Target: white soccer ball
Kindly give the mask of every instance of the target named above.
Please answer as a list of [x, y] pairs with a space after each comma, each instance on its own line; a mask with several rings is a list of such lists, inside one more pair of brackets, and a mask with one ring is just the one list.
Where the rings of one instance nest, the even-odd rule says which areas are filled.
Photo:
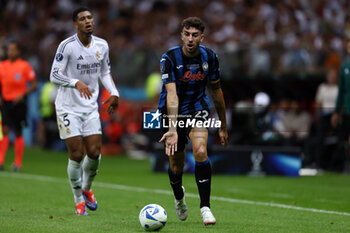
[[144, 207], [140, 212], [139, 216], [139, 220], [142, 227], [147, 231], [155, 231], [159, 230], [165, 226], [167, 220], [167, 216], [166, 212], [163, 207], [157, 204], [149, 204]]

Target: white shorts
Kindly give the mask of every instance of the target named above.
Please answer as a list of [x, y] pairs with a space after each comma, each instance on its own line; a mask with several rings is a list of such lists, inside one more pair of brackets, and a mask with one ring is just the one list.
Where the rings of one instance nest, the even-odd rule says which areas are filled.
[[94, 111], [89, 113], [75, 113], [61, 112], [57, 112], [57, 121], [60, 137], [61, 139], [65, 139], [70, 138], [76, 136], [80, 136], [84, 137], [97, 134], [102, 134], [100, 118], [98, 111]]

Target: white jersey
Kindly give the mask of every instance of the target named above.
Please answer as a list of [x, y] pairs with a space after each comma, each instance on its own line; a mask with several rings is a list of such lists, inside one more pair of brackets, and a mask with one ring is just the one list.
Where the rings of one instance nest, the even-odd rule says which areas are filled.
[[[119, 96], [118, 92], [111, 77], [109, 57], [109, 50], [108, 43], [104, 40], [93, 35], [92, 37], [89, 49], [83, 45], [76, 34], [61, 42], [57, 50], [53, 63], [50, 76], [51, 81], [59, 86], [55, 103], [57, 112], [74, 112], [79, 113], [95, 111], [98, 109], [97, 99], [99, 94], [99, 88], [98, 79], [100, 79], [108, 91], [113, 95]], [[74, 86], [79, 80], [89, 87], [92, 94], [90, 99], [81, 98], [79, 91]]]

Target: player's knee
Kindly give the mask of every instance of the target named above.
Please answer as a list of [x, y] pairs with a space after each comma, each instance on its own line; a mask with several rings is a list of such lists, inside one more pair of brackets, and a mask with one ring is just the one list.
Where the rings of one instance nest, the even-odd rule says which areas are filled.
[[72, 161], [73, 160], [77, 162], [80, 162], [82, 160], [84, 153], [84, 149], [77, 145], [70, 145], [69, 150], [69, 157]]
[[183, 170], [183, 165], [179, 164], [173, 164], [172, 166], [171, 164], [171, 169], [174, 174], [178, 174], [182, 172]]
[[80, 162], [82, 159], [83, 155], [83, 151], [78, 149], [74, 149], [70, 151], [70, 159], [76, 161], [76, 162]]
[[196, 146], [195, 146], [193, 150], [193, 151], [196, 161], [202, 161], [206, 160], [207, 155], [206, 150], [206, 146], [201, 144]]
[[87, 147], [87, 154], [89, 157], [94, 159], [99, 157], [99, 156], [101, 152], [101, 145], [98, 145], [94, 144], [96, 145], [91, 145]]

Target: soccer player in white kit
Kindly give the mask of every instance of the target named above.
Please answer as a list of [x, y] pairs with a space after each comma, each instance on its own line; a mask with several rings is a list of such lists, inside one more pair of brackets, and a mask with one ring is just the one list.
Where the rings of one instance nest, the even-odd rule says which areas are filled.
[[[97, 101], [99, 93], [99, 87], [98, 80], [100, 80], [105, 88], [110, 92], [111, 96], [104, 102], [109, 104], [107, 112], [111, 114], [117, 108], [119, 95], [111, 76], [109, 57], [109, 48], [107, 42], [102, 39], [92, 35], [94, 24], [94, 20], [91, 11], [85, 7], [80, 7], [73, 12], [73, 18], [74, 26], [77, 30], [76, 34], [61, 42], [57, 50], [53, 63], [50, 76], [51, 81], [59, 86], [55, 104], [60, 138], [65, 140], [69, 154], [69, 158], [67, 171], [71, 187], [73, 192], [77, 215], [88, 215], [86, 206], [91, 210], [97, 210], [97, 201], [91, 189], [91, 185], [94, 178], [97, 173], [101, 157], [101, 135], [102, 133]], [[83, 160], [84, 150], [87, 154]]]

